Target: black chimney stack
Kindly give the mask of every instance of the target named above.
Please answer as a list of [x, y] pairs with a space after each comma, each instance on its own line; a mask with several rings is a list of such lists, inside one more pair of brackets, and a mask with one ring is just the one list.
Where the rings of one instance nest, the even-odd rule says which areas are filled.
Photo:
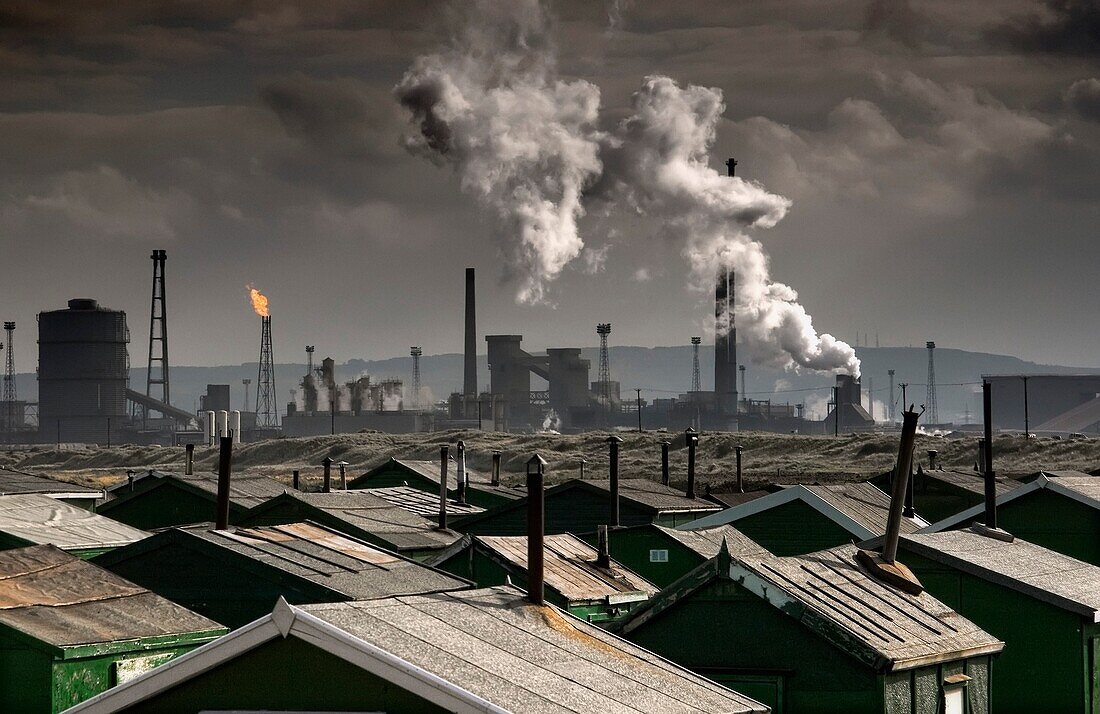
[[300, 490], [300, 471], [296, 469], [292, 471], [292, 487], [297, 490]]
[[997, 522], [995, 473], [993, 468], [992, 445], [991, 389], [991, 384], [983, 379], [983, 406], [984, 428], [983, 460], [984, 468], [985, 524], [989, 528], [994, 529], [998, 528]]
[[934, 449], [929, 449], [927, 452], [928, 458], [929, 470], [937, 470], [936, 459], [938, 455], [938, 451]]
[[742, 463], [743, 446], [739, 444], [735, 446], [736, 462], [736, 485], [738, 493], [744, 493]]
[[492, 454], [492, 466], [491, 485], [496, 486], [500, 486], [500, 479], [501, 457], [502, 455], [500, 451], [494, 451]]
[[685, 439], [688, 450], [688, 467], [686, 497], [692, 499], [696, 498], [695, 489], [696, 449], [698, 442], [699, 436], [694, 429], [688, 428], [685, 433]]
[[544, 602], [544, 534], [545, 530], [544, 491], [544, 470], [547, 463], [536, 453], [527, 463], [527, 474], [528, 508], [527, 519], [528, 531], [527, 536], [528, 554], [528, 601], [537, 606], [542, 606]]
[[669, 454], [670, 442], [666, 440], [661, 442], [662, 466], [662, 485], [669, 486], [670, 480]]
[[459, 504], [466, 504], [467, 476], [465, 466], [465, 448], [464, 441], [459, 440], [456, 447], [457, 451], [456, 466], [456, 499]]
[[135, 471], [132, 469], [127, 471], [127, 476], [128, 490], [133, 493], [135, 481]]
[[194, 453], [195, 446], [192, 442], [185, 445], [186, 458], [185, 467], [185, 475], [193, 475]]
[[607, 525], [598, 525], [598, 554], [596, 563], [597, 567], [609, 570], [611, 569], [611, 563], [609, 549], [609, 529]]
[[442, 445], [440, 448], [440, 492], [439, 515], [438, 525], [441, 530], [447, 530], [447, 508], [448, 490], [447, 486], [448, 474], [448, 446]]
[[606, 439], [609, 445], [609, 477], [610, 509], [609, 526], [616, 527], [620, 525], [619, 488], [619, 445], [624, 440], [614, 434]]
[[331, 493], [331, 467], [333, 463], [333, 458], [326, 456], [322, 463], [323, 467], [323, 484], [322, 491], [325, 493]]
[[230, 497], [230, 489], [233, 437], [220, 437], [219, 471], [216, 507], [215, 529], [224, 530], [228, 529]]
[[476, 350], [477, 346], [476, 333], [475, 286], [475, 268], [467, 267], [465, 273], [465, 334], [464, 357], [464, 378], [463, 393], [465, 397], [476, 397], [478, 392], [477, 387], [477, 373]]

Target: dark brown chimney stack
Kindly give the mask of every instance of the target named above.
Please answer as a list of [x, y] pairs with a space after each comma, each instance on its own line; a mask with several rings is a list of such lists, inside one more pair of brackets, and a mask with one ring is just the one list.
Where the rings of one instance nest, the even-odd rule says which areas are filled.
[[194, 452], [195, 446], [192, 442], [185, 445], [186, 458], [185, 465], [185, 475], [193, 475], [194, 457]]
[[492, 468], [491, 485], [496, 486], [500, 486], [500, 479], [501, 457], [502, 455], [500, 451], [494, 451], [492, 454]]
[[297, 490], [300, 490], [300, 470], [296, 469], [292, 471], [292, 487]]
[[333, 463], [333, 459], [326, 456], [322, 463], [323, 467], [323, 486], [322, 491], [325, 493], [331, 493], [331, 467]]
[[444, 445], [440, 447], [440, 496], [438, 525], [441, 530], [447, 530], [447, 510], [448, 488], [447, 489], [449, 451], [448, 446]]
[[216, 530], [224, 530], [228, 529], [229, 511], [233, 437], [219, 437], [220, 447], [215, 526]]
[[694, 429], [688, 428], [685, 433], [685, 439], [688, 450], [688, 469], [686, 497], [690, 499], [696, 498], [695, 487], [696, 451], [699, 437]]
[[938, 453], [938, 451], [934, 449], [927, 450], [929, 470], [937, 470], [936, 460]]
[[990, 382], [983, 380], [983, 406], [984, 428], [983, 461], [984, 467], [985, 527], [992, 529], [997, 529], [996, 489], [995, 474], [993, 467], [992, 446], [991, 390]]
[[464, 441], [460, 440], [457, 442], [456, 475], [456, 499], [459, 504], [466, 504], [467, 490], [467, 477], [465, 465], [465, 448]]
[[127, 471], [127, 476], [128, 490], [133, 493], [135, 482], [135, 471], [131, 469]]
[[609, 446], [609, 481], [610, 505], [609, 524], [614, 527], [620, 525], [619, 482], [619, 445], [624, 441], [620, 437], [613, 435], [607, 438]]
[[882, 560], [889, 564], [895, 564], [904, 505], [909, 480], [918, 419], [920, 415], [907, 409], [903, 414], [903, 422], [898, 455], [895, 467], [887, 526], [882, 554]]
[[601, 568], [611, 570], [611, 563], [609, 549], [609, 529], [607, 525], [598, 525], [598, 553], [596, 565]]
[[545, 530], [544, 491], [544, 471], [546, 462], [536, 453], [527, 461], [527, 499], [528, 507], [527, 520], [528, 530], [527, 534], [528, 594], [529, 601], [536, 606], [542, 606], [544, 602], [544, 534]]
[[669, 458], [670, 442], [666, 440], [661, 442], [662, 468], [662, 484], [665, 486], [669, 486], [670, 482], [670, 471]]
[[735, 445], [736, 463], [736, 485], [738, 493], [744, 493], [742, 463], [743, 445]]
[[475, 269], [471, 267], [465, 270], [465, 333], [464, 356], [464, 403], [463, 410], [467, 409], [470, 397], [477, 397], [476, 326], [475, 291]]

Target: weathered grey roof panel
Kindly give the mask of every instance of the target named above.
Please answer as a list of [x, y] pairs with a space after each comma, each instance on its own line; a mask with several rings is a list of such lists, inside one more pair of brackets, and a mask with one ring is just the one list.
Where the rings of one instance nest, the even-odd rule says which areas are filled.
[[[371, 494], [383, 499], [395, 506], [415, 514], [426, 517], [436, 516], [439, 511], [440, 499], [438, 495], [408, 486], [376, 488], [365, 489]], [[461, 504], [452, 499], [448, 499], [447, 508], [449, 514], [458, 515], [464, 515], [482, 512], [486, 509], [469, 504]]]
[[147, 537], [149, 533], [41, 494], [18, 495], [0, 496], [0, 531], [33, 544], [51, 544], [67, 550], [122, 546]]
[[102, 498], [105, 493], [101, 490], [88, 488], [39, 475], [6, 468], [0, 468], [0, 495], [25, 494], [29, 493], [46, 494], [67, 494], [78, 497], [86, 497], [90, 499]]
[[[825, 485], [805, 485], [804, 488], [874, 533], [885, 533], [890, 503], [890, 496], [871, 483], [846, 483]], [[928, 523], [904, 517], [901, 522], [901, 532], [906, 533], [914, 532]]]
[[767, 550], [731, 525], [724, 525], [692, 530], [683, 530], [654, 525], [659, 530], [705, 558], [713, 558], [718, 554], [724, 540], [730, 553], [748, 553], [767, 552]]
[[[716, 511], [721, 509], [719, 505], [701, 498], [689, 499], [684, 492], [645, 478], [628, 478], [619, 480], [620, 501], [630, 501], [658, 512], [669, 511]], [[610, 480], [584, 480], [566, 482], [562, 485], [573, 483], [581, 483], [610, 493]]]

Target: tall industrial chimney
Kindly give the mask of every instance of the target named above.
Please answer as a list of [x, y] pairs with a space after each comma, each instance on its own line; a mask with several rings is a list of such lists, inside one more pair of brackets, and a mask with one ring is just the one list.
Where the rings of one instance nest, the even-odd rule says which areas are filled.
[[467, 267], [465, 273], [465, 336], [464, 359], [464, 377], [463, 394], [467, 397], [476, 397], [478, 392], [477, 383], [477, 374], [476, 351], [477, 346], [476, 333], [475, 286], [475, 268]]

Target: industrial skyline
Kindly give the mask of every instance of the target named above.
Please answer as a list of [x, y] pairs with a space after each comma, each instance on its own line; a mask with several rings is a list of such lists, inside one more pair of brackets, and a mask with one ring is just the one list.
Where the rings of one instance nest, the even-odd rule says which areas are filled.
[[[255, 360], [252, 317], [239, 291], [250, 280], [264, 285], [279, 316], [275, 348], [280, 355], [317, 342], [333, 353], [383, 359], [417, 343], [429, 354], [453, 351], [462, 338], [461, 320], [438, 308], [439, 296], [462, 284], [452, 265], [477, 266], [483, 332], [527, 332], [530, 350], [552, 345], [589, 345], [592, 305], [615, 327], [617, 344], [678, 345], [708, 329], [707, 296], [683, 290], [689, 276], [677, 245], [663, 240], [654, 222], [591, 211], [578, 224], [586, 249], [548, 289], [549, 305], [517, 305], [500, 258], [499, 228], [460, 190], [454, 176], [406, 153], [397, 143], [410, 126], [390, 92], [416, 57], [436, 48], [444, 35], [438, 3], [329, 4], [327, 13], [280, 13], [216, 4], [178, 7], [123, 2], [93, 12], [76, 6], [55, 14], [16, 9], [0, 35], [10, 52], [0, 63], [10, 82], [1, 107], [0, 232], [6, 244], [5, 318], [23, 324], [79, 295], [127, 312], [136, 326], [148, 319], [148, 250], [171, 251], [173, 365], [204, 365]], [[1093, 328], [1099, 288], [1089, 273], [1100, 257], [1094, 237], [1100, 132], [1095, 34], [1074, 4], [1014, 2], [952, 4], [859, 1], [830, 3], [694, 3], [665, 14], [632, 2], [613, 6], [563, 1], [553, 5], [561, 75], [598, 85], [609, 122], [624, 114], [637, 83], [654, 71], [723, 92], [726, 106], [708, 162], [716, 170], [737, 156], [738, 174], [792, 200], [789, 216], [757, 235], [771, 256], [773, 276], [797, 289], [818, 330], [852, 342], [855, 334], [877, 332], [884, 345], [920, 344], [932, 334], [942, 346], [1009, 354], [1045, 363], [1099, 366]], [[34, 341], [17, 340], [15, 359], [22, 371], [35, 366]]]

